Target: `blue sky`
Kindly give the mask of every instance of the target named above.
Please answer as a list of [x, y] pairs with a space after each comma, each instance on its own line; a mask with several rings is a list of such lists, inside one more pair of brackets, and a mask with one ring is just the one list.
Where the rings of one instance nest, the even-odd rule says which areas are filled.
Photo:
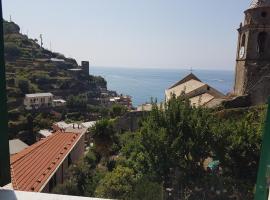
[[29, 33], [30, 37], [38, 39], [39, 34], [43, 33], [45, 47], [50, 47], [50, 41], [53, 50], [75, 58], [79, 61], [84, 60], [90, 60], [92, 65], [101, 66], [136, 67], [180, 68], [221, 69], [233, 70], [235, 65], [237, 34], [236, 30], [244, 17], [243, 12], [250, 4], [250, 0], [152, 0], [3, 0], [4, 19], [8, 19], [12, 15], [12, 20], [21, 26], [23, 34]]

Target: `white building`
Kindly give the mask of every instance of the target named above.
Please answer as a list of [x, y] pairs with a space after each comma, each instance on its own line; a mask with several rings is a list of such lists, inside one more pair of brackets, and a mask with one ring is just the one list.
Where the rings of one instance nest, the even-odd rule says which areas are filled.
[[54, 107], [58, 107], [65, 106], [66, 105], [66, 101], [62, 99], [56, 99], [54, 100], [53, 101], [53, 105]]
[[33, 94], [26, 94], [25, 97], [24, 101], [24, 105], [27, 110], [36, 109], [43, 107], [51, 107], [53, 104], [53, 94], [51, 93], [37, 93]]
[[25, 95], [24, 104], [25, 108], [28, 110], [43, 108], [52, 107], [61, 107], [66, 105], [66, 101], [62, 99], [54, 99], [54, 95], [51, 93], [36, 93], [34, 94], [27, 94]]

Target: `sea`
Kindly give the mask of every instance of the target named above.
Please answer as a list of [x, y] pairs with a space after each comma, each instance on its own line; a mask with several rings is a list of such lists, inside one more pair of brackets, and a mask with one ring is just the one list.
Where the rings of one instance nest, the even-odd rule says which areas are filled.
[[[120, 94], [131, 95], [133, 104], [135, 107], [144, 103], [151, 102], [151, 99], [155, 99], [159, 102], [163, 101], [165, 96], [165, 90], [175, 83], [183, 78], [191, 72], [190, 70], [186, 69], [172, 69], [146, 68], [112, 67], [103, 67], [91, 66], [90, 69], [90, 74], [95, 75], [99, 75], [105, 78], [107, 82], [107, 86], [109, 90], [113, 90]], [[217, 89], [222, 93], [226, 94], [232, 91], [234, 82], [234, 71], [218, 70], [206, 70], [196, 69], [191, 71], [202, 81]]]

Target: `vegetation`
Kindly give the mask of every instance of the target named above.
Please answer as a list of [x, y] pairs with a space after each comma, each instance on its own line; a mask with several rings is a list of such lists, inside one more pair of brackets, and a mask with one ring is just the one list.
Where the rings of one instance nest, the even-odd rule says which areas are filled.
[[[90, 159], [92, 168], [85, 171], [81, 163], [77, 165], [80, 173], [91, 172], [94, 176], [84, 175], [84, 182], [76, 189], [80, 191], [79, 195], [93, 196], [108, 198], [123, 199], [161, 199], [170, 193], [182, 199], [231, 199], [235, 198], [246, 199], [253, 199], [253, 192], [258, 164], [262, 130], [265, 117], [265, 107], [259, 107], [219, 111], [202, 108], [191, 107], [187, 100], [174, 98], [162, 108], [158, 108], [155, 104], [153, 110], [141, 123], [141, 128], [136, 132], [117, 133], [114, 129], [114, 120], [101, 120], [92, 131], [95, 145], [91, 151], [91, 158], [95, 155], [96, 159]], [[220, 166], [215, 170], [209, 170], [207, 160], [220, 160]], [[93, 179], [95, 180], [90, 192], [80, 189], [80, 187], [89, 188], [89, 182], [93, 183]], [[105, 155], [99, 150], [101, 146], [111, 150]], [[98, 139], [108, 142], [99, 144]], [[71, 191], [69, 194], [78, 194]]]
[[[27, 117], [30, 113], [33, 118], [34, 135], [39, 128], [50, 128], [54, 120], [85, 121], [95, 120], [102, 116], [106, 117], [110, 115], [109, 109], [101, 106], [99, 100], [102, 90], [106, 89], [107, 83], [103, 77], [90, 75], [87, 73], [75, 73], [67, 70], [73, 68], [80, 68], [75, 59], [67, 58], [62, 54], [50, 51], [40, 46], [37, 39], [32, 39], [25, 35], [20, 33], [20, 27], [13, 22], [8, 22], [4, 20], [4, 34], [7, 83], [8, 107], [10, 120], [9, 125], [10, 138], [21, 138], [26, 142], [26, 140], [32, 141], [32, 133], [28, 132], [27, 123]], [[67, 107], [62, 109], [44, 110], [45, 115], [39, 115], [34, 112], [29, 112], [24, 109], [23, 101], [26, 94], [38, 92], [50, 92], [66, 100], [67, 100]], [[50, 59], [53, 58], [62, 59], [62, 62], [55, 62]], [[117, 110], [111, 113], [116, 116], [115, 112], [122, 112]]]

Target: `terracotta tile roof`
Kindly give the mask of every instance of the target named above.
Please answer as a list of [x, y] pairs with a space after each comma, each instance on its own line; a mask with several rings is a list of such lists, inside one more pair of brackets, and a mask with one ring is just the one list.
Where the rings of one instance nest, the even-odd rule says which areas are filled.
[[63, 161], [73, 147], [78, 141], [81, 137], [81, 134], [75, 133], [65, 133], [60, 131], [40, 141], [29, 147], [17, 154], [11, 155], [11, 174], [13, 187], [15, 190], [39, 192], [50, 177]]

